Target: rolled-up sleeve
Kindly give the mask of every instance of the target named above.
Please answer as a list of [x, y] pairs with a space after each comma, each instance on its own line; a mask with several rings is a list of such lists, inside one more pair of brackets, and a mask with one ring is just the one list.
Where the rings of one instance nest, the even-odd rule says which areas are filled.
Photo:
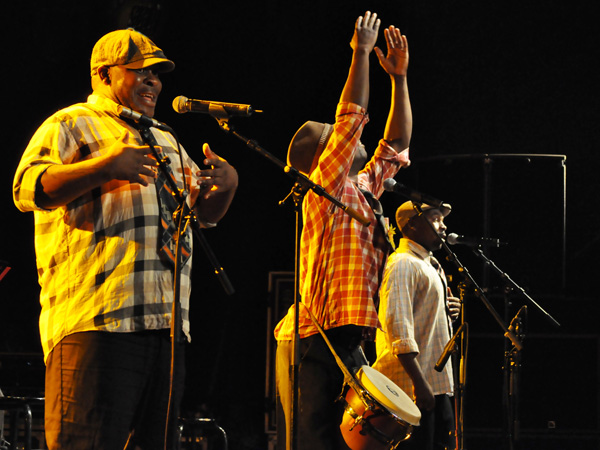
[[413, 301], [417, 287], [417, 280], [415, 276], [415, 270], [411, 267], [411, 262], [405, 259], [397, 259], [383, 288], [387, 291], [381, 295], [388, 299], [384, 319], [386, 323], [384, 328], [388, 331], [393, 355], [412, 353], [419, 353], [419, 348], [415, 338], [415, 326], [413, 308]]
[[70, 133], [65, 130], [64, 122], [51, 118], [42, 124], [31, 139], [21, 159], [13, 180], [13, 199], [16, 206], [20, 211], [48, 211], [36, 204], [36, 189], [42, 174], [53, 164], [63, 164], [67, 160], [72, 159], [73, 155], [77, 148]]

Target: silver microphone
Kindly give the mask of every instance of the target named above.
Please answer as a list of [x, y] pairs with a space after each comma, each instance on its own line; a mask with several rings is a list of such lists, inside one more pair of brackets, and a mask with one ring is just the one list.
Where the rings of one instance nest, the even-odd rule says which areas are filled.
[[202, 100], [190, 99], [184, 96], [178, 96], [173, 101], [172, 105], [174, 110], [178, 113], [182, 114], [187, 112], [208, 114], [219, 117], [229, 117], [233, 116], [244, 117], [248, 117], [255, 112], [259, 113], [263, 111], [254, 110], [251, 105]]
[[464, 245], [476, 247], [479, 246], [484, 245], [492, 247], [499, 247], [503, 245], [507, 245], [506, 243], [502, 242], [498, 239], [494, 238], [476, 237], [469, 237], [461, 235], [455, 233], [451, 233], [447, 235], [446, 241], [451, 245]]

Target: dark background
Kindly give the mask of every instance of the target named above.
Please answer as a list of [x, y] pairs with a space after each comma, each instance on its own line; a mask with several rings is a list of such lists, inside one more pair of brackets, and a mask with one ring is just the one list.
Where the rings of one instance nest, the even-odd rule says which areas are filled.
[[[411, 165], [395, 179], [454, 205], [447, 222], [451, 233], [498, 237], [509, 245], [485, 251], [500, 269], [521, 287], [533, 302], [517, 291], [505, 296], [503, 279], [488, 268], [466, 247], [451, 248], [486, 293], [497, 314], [508, 322], [522, 304], [528, 304], [527, 334], [522, 358], [521, 419], [526, 448], [560, 448], [576, 434], [582, 443], [569, 448], [596, 448], [599, 430], [597, 272], [592, 261], [598, 250], [600, 218], [597, 207], [598, 121], [598, 30], [594, 2], [429, 0], [256, 2], [118, 1], [95, 2], [66, 0], [50, 2], [10, 2], [3, 7], [3, 43], [4, 155], [0, 201], [4, 216], [0, 257], [13, 267], [0, 284], [0, 340], [5, 380], [10, 355], [40, 353], [37, 323], [39, 308], [33, 237], [33, 215], [18, 213], [10, 197], [12, 178], [22, 152], [35, 129], [55, 110], [86, 99], [89, 92], [89, 56], [95, 40], [113, 29], [133, 26], [151, 37], [177, 65], [175, 72], [162, 76], [164, 87], [155, 118], [174, 127], [189, 153], [200, 161], [203, 141], [238, 168], [241, 186], [229, 213], [216, 229], [204, 233], [237, 292], [227, 297], [198, 245], [194, 257], [192, 342], [190, 346], [185, 413], [214, 417], [230, 436], [230, 449], [267, 448], [263, 420], [272, 403], [265, 401], [266, 350], [272, 339], [273, 323], [267, 321], [268, 311], [283, 300], [269, 291], [269, 272], [293, 271], [295, 220], [292, 204], [279, 205], [294, 184], [279, 167], [221, 129], [210, 115], [176, 115], [170, 104], [175, 96], [250, 104], [264, 113], [229, 122], [242, 136], [255, 140], [277, 159], [284, 161], [290, 137], [306, 119], [331, 122], [352, 55], [349, 45], [355, 19], [367, 9], [378, 12], [384, 27], [394, 23], [408, 38], [411, 52], [409, 83], [414, 116]], [[504, 342], [501, 329], [470, 287], [465, 300], [472, 334], [465, 425], [472, 447], [493, 448], [502, 425], [502, 406]], [[371, 150], [380, 138], [389, 106], [389, 80], [372, 55], [370, 122], [362, 137]], [[386, 192], [382, 199], [389, 217], [404, 199]], [[36, 364], [30, 371], [11, 371], [13, 382], [40, 375]], [[445, 268], [459, 282], [454, 265], [446, 261]], [[544, 311], [561, 324], [560, 328], [552, 326]], [[378, 45], [386, 47], [382, 33]]]

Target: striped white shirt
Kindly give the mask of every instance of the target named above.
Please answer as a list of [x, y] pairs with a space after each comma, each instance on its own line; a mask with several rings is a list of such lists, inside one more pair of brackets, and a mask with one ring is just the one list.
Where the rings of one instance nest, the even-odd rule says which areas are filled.
[[389, 257], [385, 270], [380, 295], [379, 317], [382, 325], [376, 336], [377, 359], [372, 367], [387, 376], [410, 396], [414, 398], [414, 389], [412, 381], [397, 358], [398, 354], [417, 353], [417, 358], [425, 377], [432, 387], [434, 394], [453, 394], [452, 361], [448, 361], [442, 372], [435, 371], [434, 367], [450, 337], [450, 325], [445, 302], [445, 287], [439, 273], [431, 264], [431, 253], [415, 242], [402, 237], [396, 251]]

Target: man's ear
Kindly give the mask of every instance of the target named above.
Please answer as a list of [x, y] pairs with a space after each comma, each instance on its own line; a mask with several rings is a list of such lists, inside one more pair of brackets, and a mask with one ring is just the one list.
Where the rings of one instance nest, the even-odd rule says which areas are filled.
[[109, 67], [107, 66], [103, 66], [98, 69], [98, 75], [103, 83], [109, 86], [111, 82], [110, 78], [110, 74]]
[[404, 228], [405, 230], [409, 230], [412, 231], [416, 230], [415, 223], [415, 217], [410, 218], [409, 220], [406, 224]]

